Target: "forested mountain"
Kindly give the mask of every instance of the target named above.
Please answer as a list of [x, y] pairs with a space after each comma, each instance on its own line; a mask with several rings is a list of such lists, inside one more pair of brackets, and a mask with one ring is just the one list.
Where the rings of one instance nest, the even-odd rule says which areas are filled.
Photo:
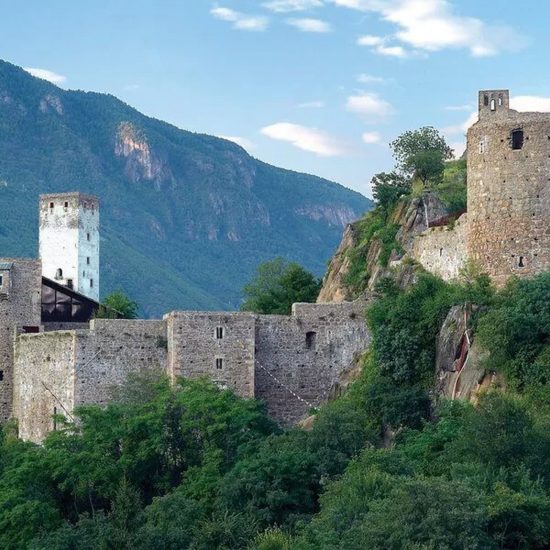
[[321, 276], [346, 224], [357, 218], [372, 205], [368, 199], [333, 182], [277, 168], [252, 158], [240, 146], [220, 138], [188, 132], [146, 116], [112, 96], [80, 91], [65, 91], [10, 64], [0, 61], [0, 256], [37, 256], [37, 202], [39, 193], [74, 191], [96, 194], [101, 201], [102, 245], [102, 294], [120, 287], [140, 303], [146, 315], [157, 316], [171, 309], [232, 309], [239, 305], [241, 289], [259, 263], [275, 256], [286, 256]]

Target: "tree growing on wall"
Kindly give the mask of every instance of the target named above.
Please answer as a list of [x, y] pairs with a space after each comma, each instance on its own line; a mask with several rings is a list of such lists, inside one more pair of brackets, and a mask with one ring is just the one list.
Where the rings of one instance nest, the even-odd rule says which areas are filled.
[[290, 314], [293, 302], [315, 302], [320, 291], [321, 281], [298, 264], [288, 262], [282, 258], [277, 259], [259, 264], [254, 279], [243, 288], [245, 299], [241, 307], [241, 311], [251, 311], [266, 314]]
[[428, 126], [415, 130], [407, 131], [390, 143], [395, 158], [397, 162], [397, 167], [403, 174], [420, 180], [424, 186], [441, 181], [445, 165], [445, 161], [453, 158], [453, 151], [447, 144], [444, 138], [437, 129]]
[[111, 319], [136, 319], [138, 316], [138, 311], [139, 307], [137, 303], [129, 298], [123, 291], [117, 290], [106, 297], [100, 306], [95, 316], [96, 318]]

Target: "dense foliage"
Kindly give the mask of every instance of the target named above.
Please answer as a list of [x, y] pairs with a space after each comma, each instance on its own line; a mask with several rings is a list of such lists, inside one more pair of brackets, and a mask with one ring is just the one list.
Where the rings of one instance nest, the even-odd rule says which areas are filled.
[[[101, 203], [101, 295], [122, 288], [139, 303], [146, 316], [160, 316], [173, 309], [236, 310], [241, 302], [241, 291], [258, 264], [279, 255], [298, 261], [319, 277], [341, 237], [340, 215], [362, 215], [372, 203], [360, 194], [323, 179], [273, 167], [251, 157], [237, 144], [215, 137], [185, 131], [143, 115], [111, 95], [62, 90], [0, 60], [0, 255], [6, 257], [34, 257], [37, 240], [37, 202], [39, 193], [78, 191], [98, 195]], [[122, 156], [117, 153], [117, 136], [122, 124], [135, 129], [137, 135], [147, 139], [149, 154]]]
[[117, 319], [136, 319], [138, 316], [138, 311], [139, 307], [137, 303], [129, 298], [123, 291], [117, 290], [104, 298], [95, 316], [96, 318]]
[[[549, 346], [548, 296], [550, 284], [548, 273], [529, 281], [514, 282], [496, 294], [482, 277], [471, 277], [468, 283], [449, 284], [425, 273], [408, 291], [401, 290], [389, 279], [379, 286], [380, 299], [368, 310], [368, 322], [374, 336], [371, 351], [364, 357], [362, 373], [343, 396], [320, 409], [311, 431], [278, 429], [257, 402], [241, 399], [204, 381], [185, 381], [171, 388], [165, 380], [134, 380], [107, 408], [85, 407], [78, 412], [79, 425], [64, 424], [39, 447], [16, 440], [6, 425], [0, 437], [0, 548], [64, 549], [211, 549], [308, 550], [516, 548], [544, 549], [550, 544], [550, 414], [547, 379]], [[481, 305], [471, 327], [493, 354], [487, 367], [499, 370], [510, 385], [506, 394], [494, 391], [481, 395], [476, 405], [452, 401], [433, 409], [428, 393], [433, 385], [436, 334], [450, 306], [464, 302]]]
[[244, 287], [244, 293], [245, 300], [241, 306], [241, 310], [265, 314], [272, 314], [289, 315], [293, 304], [302, 302], [309, 303], [315, 302], [321, 287], [321, 281], [298, 264], [288, 262], [281, 258], [276, 259], [260, 264], [257, 269], [254, 279]]

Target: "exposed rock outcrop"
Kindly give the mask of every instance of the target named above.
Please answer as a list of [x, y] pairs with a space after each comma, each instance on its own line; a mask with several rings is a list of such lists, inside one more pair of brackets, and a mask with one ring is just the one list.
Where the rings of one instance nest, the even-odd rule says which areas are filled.
[[436, 358], [436, 383], [434, 393], [434, 397], [436, 401], [442, 398], [459, 399], [475, 401], [481, 390], [504, 385], [503, 377], [496, 373], [485, 371], [484, 364], [488, 354], [475, 341], [474, 336], [468, 327], [470, 316], [476, 310], [475, 306], [463, 305], [451, 308], [443, 324], [437, 339]]
[[[441, 223], [447, 219], [448, 211], [445, 205], [435, 194], [428, 192], [421, 197], [400, 200], [393, 211], [387, 225], [399, 225], [395, 240], [399, 250], [395, 248], [391, 254], [389, 263], [385, 265], [380, 261], [384, 248], [383, 243], [375, 236], [368, 244], [368, 249], [359, 252], [364, 259], [364, 271], [367, 277], [365, 284], [365, 290], [373, 290], [380, 279], [386, 276], [402, 264], [405, 258], [411, 257], [414, 239], [428, 229]], [[351, 254], [358, 251], [358, 247], [364, 246], [361, 242], [361, 221], [349, 225], [346, 229], [341, 243], [329, 265], [318, 300], [320, 302], [338, 302], [355, 297], [353, 291], [346, 282], [351, 266]], [[405, 286], [416, 278], [415, 274], [416, 270], [409, 266], [399, 269], [400, 285]]]

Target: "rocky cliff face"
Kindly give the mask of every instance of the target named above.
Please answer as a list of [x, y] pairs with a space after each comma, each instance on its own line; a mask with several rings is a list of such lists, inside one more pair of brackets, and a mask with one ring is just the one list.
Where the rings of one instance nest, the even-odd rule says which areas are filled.
[[[373, 237], [366, 245], [362, 240], [361, 228], [364, 220], [349, 225], [345, 230], [341, 243], [329, 265], [318, 300], [320, 302], [339, 302], [357, 297], [357, 289], [352, 287], [347, 280], [352, 266], [352, 256], [360, 250], [360, 257], [363, 264], [362, 268], [367, 277], [363, 284], [365, 290], [373, 290], [377, 282], [410, 255], [414, 238], [429, 228], [446, 220], [448, 210], [440, 199], [432, 193], [425, 193], [422, 197], [410, 199], [401, 199], [393, 211], [386, 225], [398, 227], [395, 237], [395, 247], [391, 253], [389, 261], [386, 265], [381, 260], [385, 246], [381, 238]], [[398, 275], [399, 283], [404, 285], [414, 280], [414, 269], [400, 269]]]

